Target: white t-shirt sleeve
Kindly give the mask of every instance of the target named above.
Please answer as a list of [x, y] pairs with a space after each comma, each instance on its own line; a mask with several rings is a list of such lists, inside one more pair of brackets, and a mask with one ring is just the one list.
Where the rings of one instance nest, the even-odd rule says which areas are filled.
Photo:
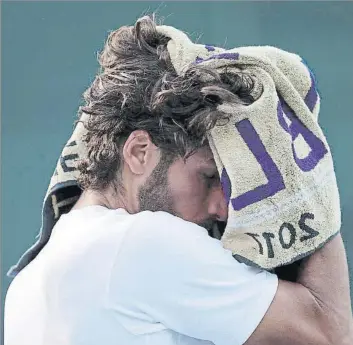
[[216, 345], [239, 345], [244, 343], [254, 331], [266, 313], [276, 293], [278, 281], [277, 276], [239, 263], [232, 257], [231, 252], [223, 248], [220, 241], [210, 237], [205, 229], [163, 212], [142, 212], [136, 219], [128, 231], [114, 265], [109, 289], [114, 305], [125, 313], [135, 315], [142, 313], [148, 315], [154, 322], [162, 324], [169, 329], [194, 338], [211, 341]]

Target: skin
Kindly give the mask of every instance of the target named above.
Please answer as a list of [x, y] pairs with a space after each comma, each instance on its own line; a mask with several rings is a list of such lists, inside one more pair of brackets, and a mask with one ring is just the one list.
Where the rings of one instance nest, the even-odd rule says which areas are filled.
[[[160, 151], [152, 142], [148, 134], [143, 131], [134, 131], [128, 138], [123, 148], [123, 156], [124, 160], [120, 177], [123, 185], [123, 192], [116, 192], [113, 187], [103, 191], [85, 190], [74, 208], [79, 208], [91, 205], [100, 205], [110, 208], [123, 208], [131, 214], [144, 210], [163, 210], [210, 229], [215, 220], [227, 221], [227, 207], [222, 191], [220, 181], [210, 148], [206, 146], [198, 150], [185, 161], [179, 157], [171, 164], [162, 161]], [[279, 280], [277, 292], [272, 303], [264, 317], [245, 345], [309, 345], [348, 345], [353, 344], [353, 327], [347, 262], [344, 245], [340, 234], [302, 262], [296, 282]]]
[[83, 192], [74, 209], [96, 204], [115, 209], [123, 208], [132, 214], [145, 210], [157, 211], [165, 211], [176, 215], [185, 220], [193, 222], [202, 226], [210, 231], [215, 221], [226, 221], [228, 214], [228, 208], [222, 190], [217, 168], [210, 148], [206, 145], [198, 150], [185, 160], [180, 157], [175, 159], [171, 164], [165, 163], [161, 158], [161, 152], [152, 142], [147, 132], [143, 131], [135, 131], [128, 138], [123, 148], [123, 164], [121, 178], [123, 182], [124, 192], [116, 193], [113, 187], [101, 192], [89, 190]]

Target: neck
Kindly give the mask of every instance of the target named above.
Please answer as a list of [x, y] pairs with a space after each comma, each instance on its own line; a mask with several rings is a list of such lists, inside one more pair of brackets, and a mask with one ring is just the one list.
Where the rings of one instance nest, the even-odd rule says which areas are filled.
[[73, 206], [72, 210], [77, 209], [83, 208], [89, 206], [99, 205], [111, 209], [115, 209], [122, 208], [129, 212], [131, 211], [128, 203], [124, 200], [123, 196], [116, 193], [109, 189], [103, 192], [88, 189], [83, 191], [80, 197], [74, 206]]

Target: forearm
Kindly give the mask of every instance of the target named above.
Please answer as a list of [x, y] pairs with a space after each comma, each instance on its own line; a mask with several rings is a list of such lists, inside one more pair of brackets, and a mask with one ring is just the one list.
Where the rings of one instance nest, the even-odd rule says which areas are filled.
[[343, 340], [344, 337], [352, 336], [352, 315], [350, 295], [348, 267], [345, 250], [341, 235], [339, 234], [320, 249], [303, 261], [298, 276], [297, 282], [306, 287], [313, 295], [323, 313], [323, 326], [330, 336], [337, 337]]

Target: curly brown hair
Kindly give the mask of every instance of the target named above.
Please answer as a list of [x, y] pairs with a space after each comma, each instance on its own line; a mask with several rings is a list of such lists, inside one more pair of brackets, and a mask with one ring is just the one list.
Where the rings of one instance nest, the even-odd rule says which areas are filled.
[[215, 126], [227, 120], [227, 116], [216, 109], [224, 100], [247, 104], [252, 103], [251, 91], [253, 86], [251, 78], [243, 73], [236, 74], [225, 71], [221, 73], [201, 67], [195, 64], [187, 68], [181, 75], [177, 74], [171, 62], [167, 48], [168, 38], [157, 32], [155, 16], [146, 16], [137, 20], [134, 27], [124, 26], [110, 34], [99, 57], [101, 69], [92, 84], [84, 94], [85, 105], [80, 108], [79, 116], [83, 112], [92, 116], [86, 124], [87, 133], [84, 139], [88, 150], [88, 157], [79, 164], [80, 184], [83, 189], [103, 190], [111, 184], [117, 182], [117, 174], [121, 165], [121, 147], [133, 130], [144, 130], [148, 132], [153, 143], [161, 150], [162, 158], [168, 156], [179, 157], [187, 157], [207, 142], [207, 133]]

